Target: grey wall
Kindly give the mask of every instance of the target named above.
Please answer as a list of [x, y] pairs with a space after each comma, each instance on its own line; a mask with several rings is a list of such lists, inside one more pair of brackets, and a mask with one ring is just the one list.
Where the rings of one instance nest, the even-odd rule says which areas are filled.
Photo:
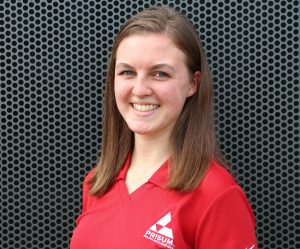
[[98, 148], [101, 140], [102, 102], [103, 84], [107, 60], [113, 39], [121, 23], [132, 14], [147, 6], [158, 3], [169, 4], [185, 12], [194, 22], [204, 43], [215, 80], [216, 124], [221, 147], [232, 167], [238, 181], [244, 189], [254, 209], [257, 221], [257, 232], [260, 248], [300, 248], [299, 213], [299, 143], [299, 1], [250, 0], [200, 1], [143, 1], [67, 0], [27, 1], [6, 0], [0, 2], [0, 155], [1, 173], [0, 248], [14, 249], [19, 248], [68, 248], [69, 240], [81, 207], [81, 184], [84, 176], [97, 161]]

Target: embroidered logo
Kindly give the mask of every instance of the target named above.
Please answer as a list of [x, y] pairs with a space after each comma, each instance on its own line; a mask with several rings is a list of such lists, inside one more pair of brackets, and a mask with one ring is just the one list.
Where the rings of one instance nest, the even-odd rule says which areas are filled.
[[145, 234], [144, 233], [144, 237], [167, 248], [171, 249], [175, 248], [173, 240], [173, 233], [172, 229], [167, 226], [171, 223], [171, 214], [169, 211], [168, 213], [147, 230]]

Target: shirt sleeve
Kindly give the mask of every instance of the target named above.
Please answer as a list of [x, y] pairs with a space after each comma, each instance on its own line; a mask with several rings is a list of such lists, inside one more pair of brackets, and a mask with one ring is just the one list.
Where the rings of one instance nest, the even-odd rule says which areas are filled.
[[232, 186], [219, 195], [208, 208], [204, 217], [200, 222], [197, 231], [195, 248], [200, 249], [204, 248], [207, 249], [258, 249], [255, 231], [255, 219], [251, 208], [245, 195], [239, 186]]

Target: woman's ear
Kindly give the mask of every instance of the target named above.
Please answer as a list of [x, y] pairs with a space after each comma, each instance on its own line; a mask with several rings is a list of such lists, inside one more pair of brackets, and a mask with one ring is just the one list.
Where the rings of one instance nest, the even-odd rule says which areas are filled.
[[194, 72], [190, 86], [189, 93], [188, 91], [188, 96], [192, 96], [197, 90], [200, 84], [201, 72], [199, 71], [195, 71], [197, 72]]

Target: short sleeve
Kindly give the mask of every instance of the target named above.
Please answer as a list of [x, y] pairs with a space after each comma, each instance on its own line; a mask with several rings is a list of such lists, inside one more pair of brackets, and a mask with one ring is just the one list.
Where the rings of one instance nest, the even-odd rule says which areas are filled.
[[220, 194], [209, 207], [204, 217], [199, 224], [197, 231], [195, 248], [200, 249], [204, 248], [207, 249], [258, 249], [255, 231], [255, 219], [251, 208], [245, 195], [239, 186], [233, 186]]

